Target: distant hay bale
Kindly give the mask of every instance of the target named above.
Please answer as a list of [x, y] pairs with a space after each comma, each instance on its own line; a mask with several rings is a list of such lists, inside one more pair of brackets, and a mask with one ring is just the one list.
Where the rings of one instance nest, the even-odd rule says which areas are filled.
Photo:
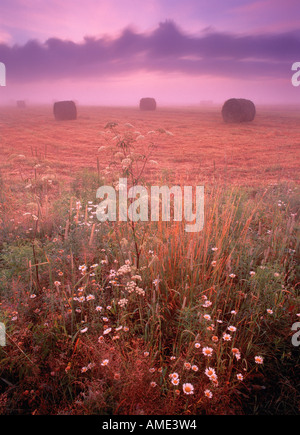
[[154, 98], [150, 98], [149, 97], [145, 98], [142, 98], [140, 101], [140, 110], [147, 111], [157, 110], [156, 109], [156, 101]]
[[254, 120], [256, 112], [255, 104], [251, 101], [246, 99], [239, 99], [234, 98], [227, 100], [224, 104], [222, 108], [222, 114], [224, 122], [228, 123], [232, 123], [249, 122]]
[[77, 118], [77, 109], [75, 103], [72, 101], [60, 101], [54, 103], [53, 111], [54, 113], [55, 119], [59, 121], [70, 120], [76, 120]]
[[19, 100], [15, 103], [17, 103], [17, 107], [20, 109], [24, 109], [26, 108], [26, 104], [24, 100]]

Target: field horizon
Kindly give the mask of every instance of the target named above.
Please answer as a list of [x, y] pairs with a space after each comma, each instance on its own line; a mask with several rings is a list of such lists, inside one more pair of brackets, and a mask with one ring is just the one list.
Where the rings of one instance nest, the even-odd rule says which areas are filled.
[[[21, 415], [213, 415], [294, 415], [299, 413], [299, 349], [292, 339], [292, 325], [297, 325], [300, 316], [299, 281], [299, 209], [300, 111], [281, 107], [259, 107], [252, 123], [224, 124], [220, 106], [198, 107], [159, 107], [156, 111], [144, 112], [132, 107], [94, 107], [77, 105], [78, 119], [73, 121], [55, 121], [51, 104], [20, 109], [13, 107], [0, 107], [0, 321], [6, 327], [6, 346], [0, 346], [0, 414]], [[107, 184], [119, 188], [117, 181], [126, 176], [132, 185], [200, 185], [205, 187], [205, 218], [202, 232], [185, 233], [183, 222], [99, 222], [95, 215], [97, 188]]]
[[[299, 182], [298, 164], [299, 160], [300, 126], [300, 114], [297, 110], [280, 107], [257, 107], [256, 119], [251, 123], [224, 124], [221, 114], [221, 105], [206, 108], [192, 107], [167, 107], [144, 113], [137, 108], [89, 106], [78, 106], [78, 119], [74, 121], [54, 121], [53, 105], [31, 106], [25, 109], [0, 107], [0, 124], [2, 133], [1, 150], [4, 159], [13, 159], [15, 154], [30, 156], [42, 155], [52, 167], [57, 162], [61, 167], [61, 175], [71, 174], [74, 170], [86, 168], [95, 169], [97, 157], [101, 157], [102, 168], [105, 163], [105, 155], [99, 155], [98, 150], [104, 142], [101, 133], [108, 122], [116, 122], [120, 124], [131, 123], [135, 130], [140, 130], [141, 135], [145, 135], [147, 131], [161, 129], [168, 131], [172, 136], [161, 136], [156, 145], [155, 158], [158, 162], [157, 168], [150, 168], [150, 176], [158, 175], [161, 168], [173, 174], [174, 180], [185, 178], [192, 181], [209, 182], [213, 181], [254, 186], [256, 182], [264, 183], [286, 181]], [[62, 162], [71, 154], [72, 158], [69, 164]], [[2, 163], [2, 170], [9, 176], [9, 170]], [[30, 131], [34, 132], [34, 139], [25, 135]], [[19, 134], [25, 121], [26, 130]], [[21, 168], [27, 174], [26, 163]], [[141, 147], [137, 142], [136, 147]], [[66, 140], [63, 134], [68, 136]]]

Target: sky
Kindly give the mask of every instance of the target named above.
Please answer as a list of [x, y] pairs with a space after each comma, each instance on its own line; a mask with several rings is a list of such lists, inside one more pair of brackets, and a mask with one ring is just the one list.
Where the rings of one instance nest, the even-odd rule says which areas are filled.
[[66, 99], [72, 99], [82, 104], [113, 105], [137, 105], [141, 97], [155, 97], [158, 105], [195, 105], [207, 100], [219, 104], [229, 98], [248, 98], [259, 104], [300, 103], [300, 87], [293, 87], [291, 80], [293, 63], [300, 62], [300, 0], [69, 0], [0, 0], [0, 61], [6, 66], [6, 86], [0, 86], [0, 103], [22, 99], [34, 103], [45, 103]]

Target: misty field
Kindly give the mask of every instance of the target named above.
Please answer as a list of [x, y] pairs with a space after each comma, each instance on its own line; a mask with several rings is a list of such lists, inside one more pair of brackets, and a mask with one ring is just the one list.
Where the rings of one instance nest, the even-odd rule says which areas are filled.
[[[0, 347], [0, 414], [136, 415], [299, 414], [299, 337], [293, 339], [292, 325], [300, 321], [299, 204], [300, 113], [290, 108], [258, 107], [255, 121], [242, 124], [224, 124], [218, 107], [162, 108], [152, 112], [143, 112], [133, 108], [78, 107], [78, 120], [59, 122], [54, 120], [51, 105], [24, 109], [1, 107], [0, 112], [0, 147], [1, 151], [0, 184], [0, 321], [5, 325], [6, 345]], [[205, 186], [204, 228], [199, 232], [185, 232], [185, 221], [131, 222], [99, 222], [96, 213], [98, 202], [95, 194], [100, 186], [111, 185], [118, 191], [118, 178], [127, 178], [129, 186]]]

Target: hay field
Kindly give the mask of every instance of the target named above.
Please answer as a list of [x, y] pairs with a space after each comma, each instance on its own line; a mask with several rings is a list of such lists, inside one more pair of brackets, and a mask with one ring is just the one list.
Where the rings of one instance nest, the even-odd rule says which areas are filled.
[[[9, 176], [17, 176], [19, 168], [10, 163], [15, 154], [26, 155], [21, 167], [26, 177], [33, 170], [26, 163], [26, 158], [38, 156], [46, 159], [49, 166], [61, 176], [69, 178], [77, 170], [85, 168], [96, 168], [97, 149], [104, 143], [100, 134], [108, 122], [130, 123], [142, 134], [161, 128], [171, 132], [174, 136], [160, 137], [154, 158], [158, 163], [156, 170], [150, 167], [148, 175], [156, 178], [163, 169], [169, 171], [174, 180], [183, 179], [205, 183], [213, 181], [238, 185], [252, 185], [285, 181], [299, 181], [300, 111], [288, 109], [257, 108], [257, 116], [253, 123], [231, 124], [224, 124], [221, 115], [221, 108], [162, 108], [152, 112], [142, 112], [134, 108], [104, 108], [78, 107], [78, 118], [77, 122], [61, 123], [55, 121], [52, 112], [52, 106], [31, 108], [23, 111], [16, 109], [0, 109], [2, 171]], [[106, 164], [105, 156], [101, 155], [101, 169]]]
[[[143, 112], [133, 108], [78, 107], [78, 120], [65, 122], [55, 122], [50, 105], [25, 109], [0, 108], [0, 321], [5, 327], [6, 344], [0, 346], [0, 414], [25, 415], [211, 415], [215, 414], [294, 415], [299, 413], [299, 337], [295, 336], [300, 315], [299, 176], [300, 114], [294, 109], [257, 107], [255, 122], [247, 124], [224, 124], [219, 108], [160, 108], [154, 112]], [[197, 233], [185, 233], [184, 222], [99, 222], [94, 214], [97, 206], [96, 191], [100, 184], [114, 184], [121, 177], [126, 177], [134, 183], [162, 185], [205, 185], [204, 229]]]

